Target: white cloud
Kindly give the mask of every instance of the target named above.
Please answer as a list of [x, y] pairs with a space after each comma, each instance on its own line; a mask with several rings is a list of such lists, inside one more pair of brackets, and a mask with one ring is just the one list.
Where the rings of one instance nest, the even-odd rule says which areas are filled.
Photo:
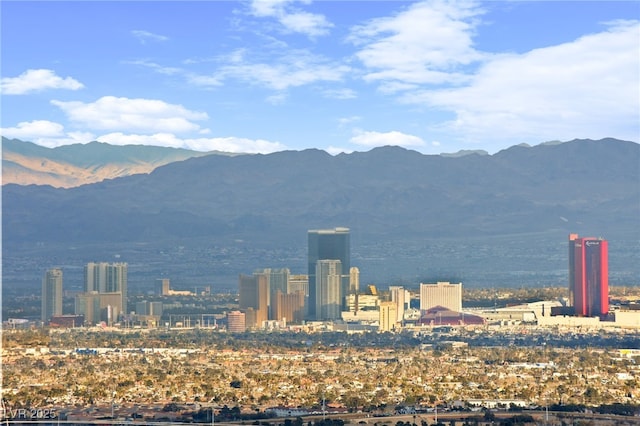
[[14, 138], [35, 143], [39, 145], [51, 148], [76, 143], [85, 143], [94, 140], [94, 134], [87, 132], [71, 132], [65, 133], [63, 125], [53, 122], [45, 120], [36, 120], [29, 122], [21, 122], [15, 127], [0, 129], [2, 136], [9, 138]]
[[154, 62], [146, 60], [136, 60], [134, 61], [124, 61], [124, 63], [135, 65], [143, 66], [152, 69], [161, 74], [168, 75], [172, 75], [184, 73], [184, 71], [180, 68], [163, 66]]
[[406, 102], [426, 104], [455, 113], [456, 119], [444, 125], [444, 130], [452, 131], [469, 141], [485, 142], [503, 138], [514, 142], [558, 139], [565, 140], [580, 137], [600, 138], [609, 136], [637, 140], [640, 130], [639, 120], [640, 114], [640, 54], [640, 22], [617, 22], [606, 31], [581, 37], [573, 42], [545, 48], [536, 49], [521, 55], [505, 55], [493, 58], [482, 67], [469, 85], [464, 87], [419, 92], [403, 96]]
[[285, 103], [287, 99], [287, 94], [283, 92], [279, 92], [266, 98], [266, 102], [271, 104], [274, 105], [281, 105]]
[[319, 36], [328, 34], [330, 29], [333, 25], [322, 15], [305, 12], [297, 12], [295, 13], [285, 14], [281, 16], [279, 20], [282, 25], [290, 31], [293, 32], [306, 34], [310, 36]]
[[165, 36], [157, 34], [152, 33], [148, 31], [140, 30], [132, 30], [131, 32], [140, 42], [140, 43], [144, 44], [148, 41], [167, 41], [169, 38]]
[[255, 140], [243, 138], [233, 137], [199, 138], [179, 138], [170, 133], [157, 133], [148, 135], [136, 134], [125, 134], [120, 132], [116, 132], [100, 136], [97, 140], [115, 145], [148, 145], [181, 148], [189, 149], [199, 151], [219, 151], [235, 153], [261, 153], [265, 154], [284, 150], [286, 147], [278, 142], [272, 142], [260, 139]]
[[105, 96], [92, 103], [85, 103], [77, 101], [67, 102], [54, 100], [50, 103], [61, 108], [68, 116], [71, 121], [81, 126], [93, 129], [122, 131], [120, 130], [140, 131], [148, 133], [155, 132], [163, 132], [176, 133], [198, 131], [201, 127], [192, 121], [204, 120], [208, 118], [207, 113], [188, 110], [181, 105], [169, 104], [163, 101], [150, 99], [134, 99], [119, 97]]
[[385, 132], [365, 131], [358, 130], [354, 136], [350, 140], [350, 142], [358, 145], [370, 147], [393, 145], [394, 146], [415, 147], [424, 146], [425, 144], [423, 140], [416, 136], [403, 133], [396, 131]]
[[292, 51], [280, 58], [277, 62], [272, 64], [264, 63], [250, 63], [246, 62], [229, 64], [220, 68], [214, 77], [219, 81], [225, 78], [235, 78], [251, 84], [263, 85], [274, 90], [285, 90], [291, 87], [297, 87], [323, 81], [341, 81], [350, 70], [349, 66], [329, 63], [323, 58], [315, 56], [303, 51]]
[[327, 153], [334, 156], [342, 153], [349, 154], [353, 152], [353, 150], [346, 148], [341, 147], [329, 146], [326, 150]]
[[328, 98], [339, 99], [353, 99], [357, 98], [357, 94], [354, 90], [346, 88], [336, 89], [327, 90], [323, 91], [323, 95]]
[[276, 18], [283, 27], [285, 32], [301, 33], [312, 37], [326, 35], [333, 26], [324, 15], [311, 13], [290, 7], [292, 0], [254, 0], [251, 4], [250, 10], [254, 16], [265, 18], [269, 17]]
[[350, 124], [361, 120], [363, 118], [359, 116], [351, 116], [349, 117], [343, 117], [338, 119], [338, 123], [341, 128], [346, 126]]
[[64, 126], [58, 123], [45, 120], [35, 120], [28, 122], [20, 122], [16, 127], [2, 128], [1, 131], [2, 136], [9, 138], [15, 138], [28, 141], [32, 141], [35, 139], [43, 137], [57, 137], [64, 134]]
[[42, 91], [48, 89], [59, 89], [78, 90], [84, 88], [83, 84], [70, 77], [63, 78], [56, 75], [54, 71], [46, 69], [29, 69], [17, 77], [6, 77], [2, 78], [0, 83], [3, 95], [20, 95], [29, 93]]
[[187, 81], [192, 84], [196, 86], [208, 88], [222, 86], [223, 83], [221, 78], [213, 75], [209, 76], [205, 75], [189, 74], [187, 76]]
[[474, 49], [472, 40], [477, 18], [483, 11], [473, 2], [465, 1], [454, 2], [442, 1], [430, 1], [413, 4], [395, 16], [375, 19], [366, 24], [353, 28], [349, 40], [361, 48], [355, 55], [370, 71], [364, 78], [368, 81], [388, 82], [399, 81], [403, 83], [436, 84], [451, 83], [458, 84], [466, 81], [468, 77], [457, 69], [482, 59], [482, 55]]

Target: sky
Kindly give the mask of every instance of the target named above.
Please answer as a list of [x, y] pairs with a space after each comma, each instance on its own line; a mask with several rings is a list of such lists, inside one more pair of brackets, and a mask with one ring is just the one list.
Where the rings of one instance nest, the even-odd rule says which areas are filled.
[[48, 147], [96, 141], [117, 145], [139, 144], [213, 151], [260, 153], [317, 148], [333, 154], [369, 150], [377, 146], [396, 145], [428, 154], [453, 153], [462, 150], [484, 150], [492, 154], [513, 145], [610, 137], [638, 142], [640, 138], [640, 1], [576, 1], [293, 1], [289, 0], [223, 1], [92, 1], [5, 1], [0, 2], [1, 36], [0, 88], [2, 136], [29, 141]]

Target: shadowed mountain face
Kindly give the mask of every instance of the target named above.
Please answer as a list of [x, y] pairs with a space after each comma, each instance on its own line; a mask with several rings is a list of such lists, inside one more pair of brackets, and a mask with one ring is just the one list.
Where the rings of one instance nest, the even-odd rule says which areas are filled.
[[[566, 234], [571, 232], [637, 241], [640, 234], [640, 144], [610, 139], [582, 140], [531, 147], [515, 146], [492, 155], [430, 156], [396, 147], [377, 148], [367, 152], [332, 156], [320, 150], [290, 151], [264, 155], [221, 156], [210, 155], [164, 165], [147, 174], [130, 176], [69, 189], [35, 186], [4, 185], [3, 190], [3, 250], [37, 244], [125, 244], [170, 241], [208, 240], [223, 244], [240, 240], [269, 248], [305, 246], [307, 229], [343, 226], [352, 228], [352, 247], [378, 245], [392, 264], [394, 255], [404, 252], [403, 242], [436, 244], [440, 240], [493, 239], [504, 237], [522, 238], [522, 246], [542, 235], [554, 235], [547, 244], [562, 245], [565, 256]], [[565, 257], [554, 260], [553, 268], [567, 265]], [[544, 247], [544, 238], [537, 242]], [[276, 266], [260, 264], [254, 267]]]
[[73, 187], [119, 177], [142, 173], [148, 173], [157, 167], [173, 162], [211, 154], [183, 149], [136, 145], [116, 146], [98, 142], [68, 145], [51, 149], [28, 142], [2, 137], [2, 184], [16, 183], [22, 185], [34, 184], [65, 188]]

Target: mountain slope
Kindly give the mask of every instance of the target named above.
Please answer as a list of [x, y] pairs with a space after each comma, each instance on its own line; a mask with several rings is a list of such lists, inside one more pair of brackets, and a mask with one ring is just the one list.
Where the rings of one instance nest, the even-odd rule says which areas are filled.
[[116, 258], [130, 262], [131, 284], [141, 288], [163, 275], [197, 286], [214, 281], [217, 287], [236, 291], [238, 275], [260, 267], [289, 267], [295, 273], [305, 273], [306, 238], [307, 229], [343, 226], [352, 229], [352, 264], [360, 266], [362, 282], [406, 282], [414, 285], [421, 280], [463, 280], [468, 286], [563, 285], [566, 280], [567, 233], [606, 237], [610, 242], [610, 282], [620, 285], [637, 284], [640, 268], [640, 144], [610, 139], [596, 141], [582, 140], [529, 147], [515, 146], [490, 156], [482, 153], [453, 157], [426, 155], [396, 147], [377, 148], [370, 151], [332, 156], [321, 150], [290, 151], [264, 155], [225, 156], [211, 155], [163, 165], [148, 174], [139, 174], [67, 189], [48, 186], [7, 184], [3, 186], [3, 281], [12, 285], [38, 285], [42, 271], [53, 264], [65, 265], [65, 282], [80, 284], [82, 263]]
[[213, 154], [181, 149], [138, 145], [116, 146], [98, 142], [62, 146], [51, 149], [28, 142], [2, 137], [3, 184], [15, 183], [22, 185], [36, 184], [67, 188], [119, 177], [142, 173], [149, 173], [157, 167], [176, 161], [181, 161], [189, 158]]
[[[317, 150], [233, 157], [207, 156], [169, 164], [158, 168], [149, 174], [132, 176], [66, 190], [49, 188], [5, 185], [5, 224], [12, 224], [5, 236], [10, 240], [14, 237], [76, 241], [84, 239], [131, 240], [151, 238], [155, 235], [187, 236], [192, 233], [218, 235], [282, 232], [292, 228], [301, 231], [334, 223], [349, 225], [356, 223], [373, 235], [395, 232], [410, 235], [453, 235], [527, 232], [582, 223], [594, 227], [614, 228], [631, 224], [639, 208], [638, 167], [640, 144], [611, 140], [591, 141], [577, 140], [559, 145], [542, 145], [530, 148], [514, 147], [491, 156], [475, 155], [453, 158], [425, 155], [395, 147], [376, 148], [368, 152], [332, 156]], [[101, 224], [87, 233], [83, 230], [89, 223]], [[177, 217], [183, 217], [181, 224], [174, 223]]]

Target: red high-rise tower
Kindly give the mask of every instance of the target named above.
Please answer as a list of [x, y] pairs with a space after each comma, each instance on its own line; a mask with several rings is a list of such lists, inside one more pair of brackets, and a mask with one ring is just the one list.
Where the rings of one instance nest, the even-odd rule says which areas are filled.
[[609, 310], [608, 287], [608, 242], [604, 239], [591, 237], [581, 238], [576, 234], [569, 234], [569, 281], [570, 299], [576, 315], [581, 316], [606, 316]]

